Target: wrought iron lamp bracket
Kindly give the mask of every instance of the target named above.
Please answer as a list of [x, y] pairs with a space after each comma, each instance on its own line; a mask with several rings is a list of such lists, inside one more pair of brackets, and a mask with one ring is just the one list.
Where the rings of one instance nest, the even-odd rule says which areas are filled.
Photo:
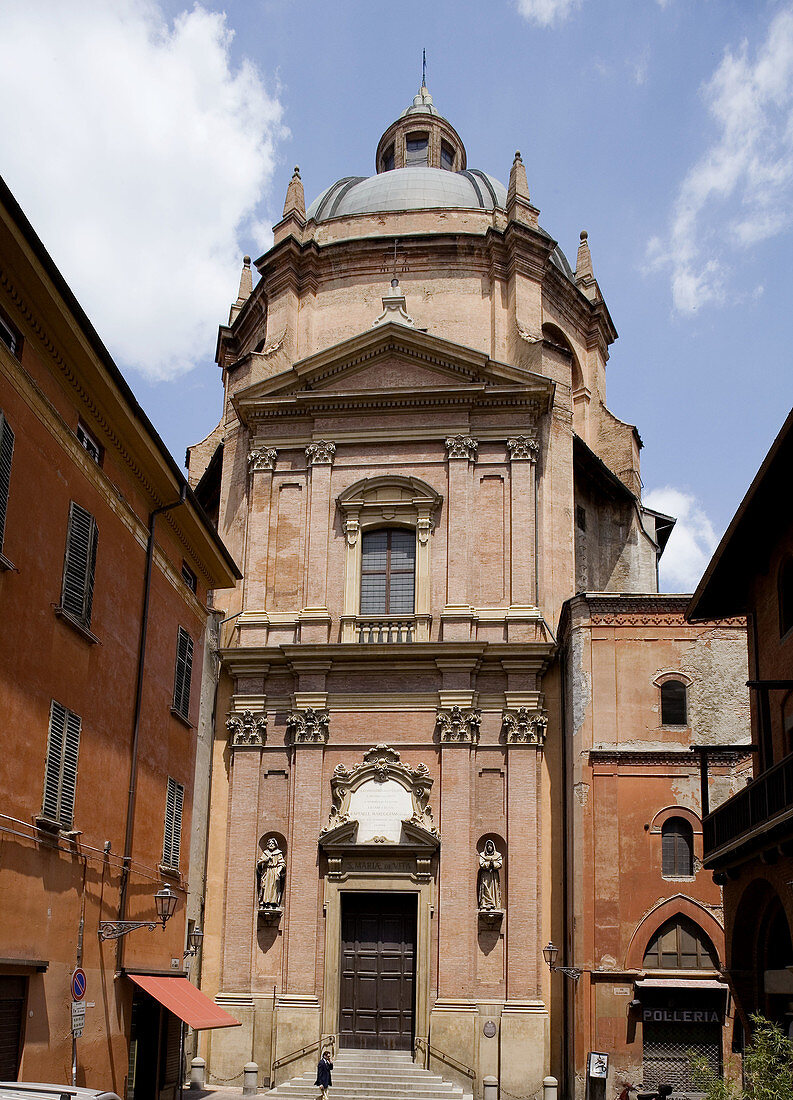
[[98, 931], [100, 941], [115, 939], [119, 939], [131, 932], [140, 928], [146, 928], [152, 932], [158, 926], [160, 922], [154, 921], [105, 921], [99, 922]]

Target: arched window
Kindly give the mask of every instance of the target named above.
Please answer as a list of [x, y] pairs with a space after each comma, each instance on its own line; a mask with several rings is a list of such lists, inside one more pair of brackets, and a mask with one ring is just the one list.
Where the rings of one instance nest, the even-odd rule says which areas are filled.
[[793, 627], [793, 557], [787, 556], [781, 565], [778, 576], [778, 595], [780, 636], [787, 634]]
[[662, 873], [664, 877], [689, 877], [693, 875], [693, 830], [691, 824], [683, 818], [677, 817], [670, 817], [664, 823], [661, 830], [662, 838]]
[[661, 724], [665, 726], [687, 726], [687, 686], [682, 680], [668, 679], [663, 682], [660, 687], [661, 701]]
[[643, 958], [643, 967], [654, 969], [718, 969], [717, 955], [713, 944], [698, 925], [687, 917], [679, 915], [672, 918], [661, 927], [649, 943]]
[[390, 528], [368, 531], [363, 534], [361, 549], [361, 587], [360, 614], [364, 616], [391, 615], [410, 615], [414, 614], [416, 537], [415, 531], [402, 528]]

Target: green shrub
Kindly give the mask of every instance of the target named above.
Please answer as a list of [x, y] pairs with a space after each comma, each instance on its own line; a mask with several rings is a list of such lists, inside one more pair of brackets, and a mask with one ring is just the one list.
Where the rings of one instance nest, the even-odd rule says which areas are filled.
[[714, 1073], [705, 1060], [692, 1055], [692, 1075], [697, 1087], [705, 1094], [706, 1100], [793, 1100], [793, 1043], [776, 1024], [758, 1014], [751, 1016], [752, 1034], [744, 1053], [744, 1083], [735, 1077], [722, 1077]]

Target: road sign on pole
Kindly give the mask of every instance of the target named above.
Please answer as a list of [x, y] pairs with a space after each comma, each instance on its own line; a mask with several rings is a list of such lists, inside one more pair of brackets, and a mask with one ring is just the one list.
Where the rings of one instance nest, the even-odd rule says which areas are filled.
[[80, 1001], [71, 1001], [71, 1029], [74, 1038], [81, 1037], [85, 1021], [85, 1004]]
[[85, 971], [79, 967], [74, 970], [71, 979], [71, 993], [73, 1001], [82, 1001], [85, 996], [87, 983]]

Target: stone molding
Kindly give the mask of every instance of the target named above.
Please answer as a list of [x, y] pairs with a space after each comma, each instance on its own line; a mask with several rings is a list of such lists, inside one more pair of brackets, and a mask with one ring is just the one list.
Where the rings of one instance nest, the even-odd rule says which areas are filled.
[[227, 717], [226, 727], [231, 735], [230, 745], [231, 749], [244, 748], [263, 748], [266, 742], [267, 724], [266, 713], [255, 714], [249, 709], [239, 714], [232, 714]]
[[305, 448], [307, 463], [309, 467], [322, 464], [332, 464], [336, 449], [336, 444], [331, 441], [319, 440], [308, 444]]
[[508, 744], [524, 744], [542, 747], [545, 742], [548, 722], [547, 715], [541, 711], [532, 711], [525, 707], [521, 707], [516, 710], [504, 710], [502, 714], [502, 730], [505, 740]]
[[458, 704], [448, 708], [438, 708], [436, 715], [436, 728], [442, 743], [468, 743], [474, 746], [479, 744], [481, 717], [481, 710], [475, 709], [463, 710]]
[[446, 438], [445, 443], [447, 451], [447, 459], [466, 459], [472, 462], [476, 461], [478, 449], [478, 441], [469, 436], [460, 434]]
[[251, 449], [248, 454], [248, 464], [251, 472], [266, 471], [272, 471], [275, 467], [277, 456], [277, 449], [270, 447], [262, 447]]
[[341, 763], [336, 766], [331, 778], [332, 804], [327, 824], [320, 832], [320, 839], [344, 826], [357, 826], [348, 813], [351, 794], [366, 781], [385, 783], [393, 779], [411, 792], [413, 803], [413, 816], [405, 822], [438, 841], [439, 834], [435, 826], [429, 801], [430, 792], [433, 781], [425, 764], [421, 762], [414, 768], [401, 762], [400, 752], [381, 742], [365, 753], [362, 762], [349, 769]]
[[293, 711], [286, 720], [286, 728], [289, 739], [293, 745], [302, 744], [327, 744], [329, 733], [329, 713], [325, 710], [316, 710], [310, 706], [303, 711]]
[[509, 461], [526, 460], [536, 462], [539, 451], [539, 445], [536, 439], [526, 436], [517, 436], [508, 439], [506, 443], [509, 454]]

